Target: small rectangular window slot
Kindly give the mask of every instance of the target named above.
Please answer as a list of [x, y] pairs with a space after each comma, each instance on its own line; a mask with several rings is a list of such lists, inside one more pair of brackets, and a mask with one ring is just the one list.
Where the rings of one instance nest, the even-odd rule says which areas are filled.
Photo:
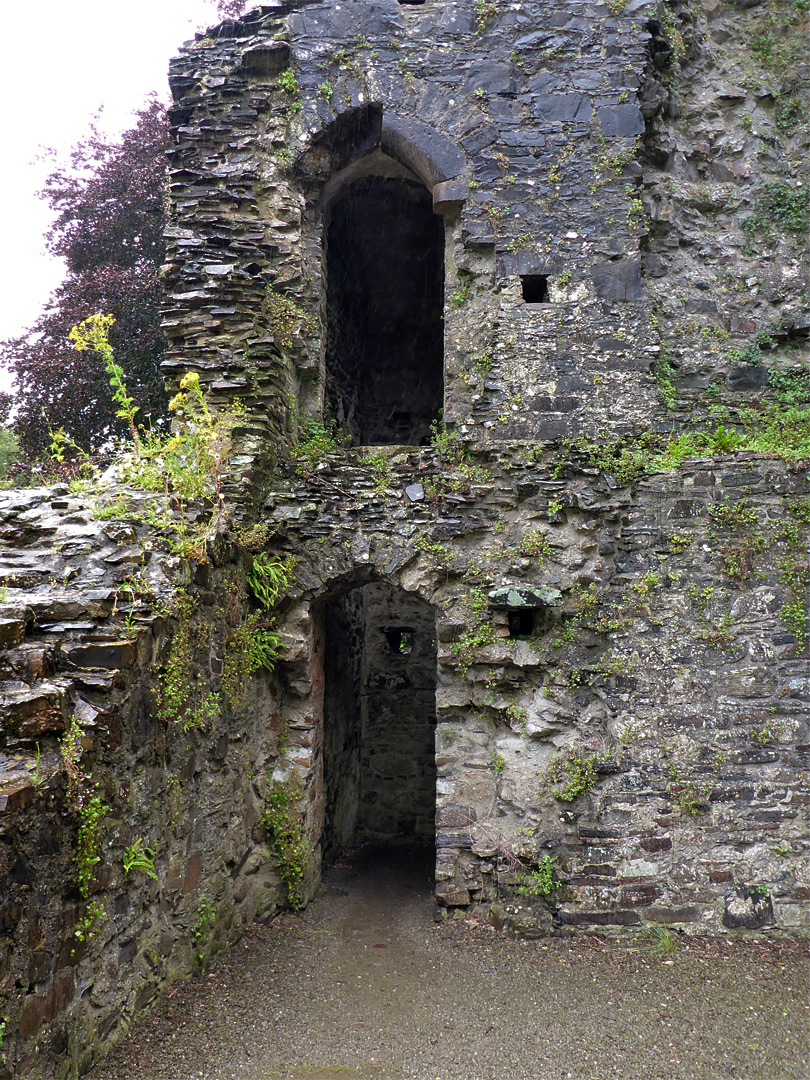
[[532, 274], [534, 275], [521, 275], [523, 301], [527, 303], [548, 303], [550, 299], [548, 284], [548, 275]]
[[513, 639], [528, 638], [532, 636], [534, 631], [535, 617], [535, 613], [533, 609], [527, 610], [513, 610], [508, 613], [508, 623], [509, 637]]
[[425, 2], [425, 0], [398, 0], [398, 3], [402, 6], [419, 5], [423, 5]]
[[383, 630], [390, 651], [396, 655], [405, 656], [410, 655], [414, 648], [415, 630], [410, 627], [391, 627]]

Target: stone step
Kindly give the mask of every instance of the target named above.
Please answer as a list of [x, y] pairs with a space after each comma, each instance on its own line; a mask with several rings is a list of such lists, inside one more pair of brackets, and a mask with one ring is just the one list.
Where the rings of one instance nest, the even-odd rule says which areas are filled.
[[107, 619], [108, 609], [101, 603], [87, 597], [77, 590], [63, 590], [49, 589], [45, 591], [22, 590], [14, 592], [0, 608], [0, 614], [5, 615], [7, 606], [13, 606], [15, 613], [21, 608], [30, 609], [38, 623], [53, 623], [73, 622], [80, 619], [85, 620]]
[[72, 684], [70, 680], [57, 678], [52, 680], [42, 680], [32, 687], [22, 682], [7, 682], [0, 690], [0, 712], [4, 734], [23, 739], [34, 739], [46, 733], [62, 732], [66, 729], [70, 712], [68, 694]]
[[94, 640], [87, 640], [65, 646], [62, 651], [62, 656], [69, 666], [74, 668], [107, 670], [129, 668], [134, 664], [137, 653], [137, 641], [133, 639], [118, 639], [105, 638]]

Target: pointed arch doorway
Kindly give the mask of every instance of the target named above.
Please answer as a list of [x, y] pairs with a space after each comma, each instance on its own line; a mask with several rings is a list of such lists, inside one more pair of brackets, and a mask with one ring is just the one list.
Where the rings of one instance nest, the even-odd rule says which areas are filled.
[[435, 614], [431, 606], [418, 597], [383, 581], [348, 584], [324, 599], [318, 620], [323, 658], [323, 800], [321, 848], [326, 864], [359, 843], [380, 846], [421, 845], [435, 849], [436, 769], [435, 756], [436, 692]]

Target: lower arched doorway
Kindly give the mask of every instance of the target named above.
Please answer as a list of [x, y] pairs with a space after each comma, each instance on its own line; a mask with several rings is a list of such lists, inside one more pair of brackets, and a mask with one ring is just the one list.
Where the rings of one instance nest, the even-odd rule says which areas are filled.
[[424, 845], [433, 850], [435, 841], [436, 764], [435, 759], [436, 689], [435, 611], [424, 600], [387, 583], [377, 581], [347, 585], [324, 600], [320, 613], [323, 660], [323, 735], [322, 739], [323, 803], [321, 848], [326, 863], [358, 845]]

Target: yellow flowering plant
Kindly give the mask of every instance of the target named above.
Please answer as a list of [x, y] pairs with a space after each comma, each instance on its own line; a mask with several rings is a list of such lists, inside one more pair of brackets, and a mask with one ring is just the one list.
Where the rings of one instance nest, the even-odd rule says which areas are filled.
[[[136, 425], [137, 408], [126, 386], [123, 369], [115, 360], [109, 336], [115, 320], [113, 315], [97, 313], [71, 329], [69, 338], [79, 352], [90, 348], [99, 353], [104, 361], [117, 408], [116, 415], [127, 422], [132, 437], [133, 453], [122, 460], [123, 476], [129, 482], [151, 491], [163, 491], [179, 505], [181, 524], [171, 523], [185, 539], [186, 500], [213, 499], [215, 512], [203, 534], [224, 511], [223, 485], [224, 473], [231, 453], [234, 429], [244, 414], [244, 407], [238, 400], [226, 408], [211, 410], [198, 373], [189, 371], [181, 380], [178, 393], [170, 400], [169, 409], [173, 417], [173, 432], [167, 437], [155, 431], [145, 431]], [[199, 550], [201, 543], [199, 539], [192, 546]]]
[[115, 317], [111, 314], [98, 313], [89, 317], [71, 329], [68, 336], [77, 351], [84, 351], [88, 349], [98, 352], [103, 359], [114, 399], [117, 405], [116, 416], [126, 421], [132, 437], [135, 456], [141, 457], [141, 445], [138, 431], [135, 422], [135, 415], [138, 411], [134, 404], [134, 400], [127, 392], [123, 369], [115, 360], [109, 337], [111, 329], [115, 323]]

